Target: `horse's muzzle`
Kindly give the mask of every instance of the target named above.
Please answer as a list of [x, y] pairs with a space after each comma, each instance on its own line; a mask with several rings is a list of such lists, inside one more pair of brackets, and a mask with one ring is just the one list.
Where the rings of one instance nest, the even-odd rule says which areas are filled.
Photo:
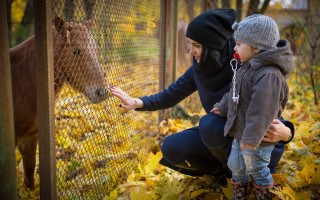
[[96, 89], [95, 93], [96, 95], [99, 99], [103, 99], [103, 101], [106, 97], [108, 92], [107, 88], [100, 88]]
[[85, 88], [85, 93], [89, 100], [93, 103], [99, 103], [106, 99], [108, 93], [108, 89], [107, 87], [95, 86], [91, 87], [89, 86]]
[[100, 102], [106, 99], [108, 93], [108, 89], [104, 87], [100, 87], [102, 88], [97, 88], [94, 93], [95, 101], [92, 102], [96, 103]]

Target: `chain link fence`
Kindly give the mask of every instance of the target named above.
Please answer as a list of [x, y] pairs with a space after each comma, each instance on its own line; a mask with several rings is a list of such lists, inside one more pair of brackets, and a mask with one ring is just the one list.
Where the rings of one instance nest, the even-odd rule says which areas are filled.
[[[133, 111], [127, 112], [119, 108], [120, 101], [115, 97], [107, 93], [110, 85], [118, 85], [131, 96], [136, 97], [152, 94], [159, 91], [164, 63], [163, 50], [165, 46], [163, 37], [164, 33], [163, 26], [165, 18], [164, 1], [156, 0], [53, 0], [52, 16], [62, 19], [56, 23], [55, 30], [64, 29], [65, 45], [57, 47], [58, 39], [54, 36], [55, 89], [57, 89], [55, 102], [56, 154], [57, 195], [58, 199], [102, 199], [108, 194], [135, 169], [142, 160], [155, 141], [153, 137], [157, 131], [159, 112], [139, 112]], [[18, 187], [20, 199], [24, 199], [21, 187], [23, 180], [21, 157], [18, 155]], [[35, 192], [39, 190], [38, 160], [37, 160], [36, 179], [36, 187]], [[32, 198], [37, 198], [35, 194]]]
[[[58, 199], [102, 199], [107, 195], [136, 168], [155, 143], [159, 116], [159, 112], [138, 112], [134, 111], [126, 112], [119, 108], [120, 100], [107, 93], [111, 85], [118, 85], [131, 96], [138, 97], [158, 92], [164, 86], [164, 67], [167, 62], [168, 54], [168, 43], [166, 29], [166, 8], [168, 1], [151, 0], [52, 0], [52, 18], [58, 17], [61, 21], [55, 23], [56, 29], [64, 28], [63, 37], [65, 44], [60, 47], [54, 45], [55, 81], [56, 97], [55, 106], [57, 195]], [[189, 21], [204, 10], [204, 0], [182, 0], [177, 2], [177, 27], [176, 48], [177, 55], [175, 73], [177, 78], [185, 72], [191, 65], [191, 56], [188, 52], [187, 42], [185, 36], [185, 32]], [[33, 23], [31, 23], [33, 0], [25, 1], [25, 11], [19, 26], [19, 15], [13, 15], [15, 20], [11, 21], [12, 28], [10, 28], [11, 46], [15, 45], [23, 41], [25, 36], [33, 33]], [[36, 199], [38, 192], [28, 196], [23, 188], [23, 175], [21, 157], [17, 151], [18, 171], [18, 183], [19, 199]], [[180, 104], [190, 113], [201, 111], [201, 107], [196, 92]], [[35, 192], [39, 190], [38, 154], [37, 152], [36, 185]], [[12, 5], [16, 10], [23, 4], [16, 4], [13, 1]], [[54, 44], [59, 42], [54, 35]], [[59, 24], [66, 23], [60, 28]]]
[[[83, 79], [94, 80], [85, 76], [90, 76], [90, 71], [78, 69], [74, 69], [69, 77], [57, 77], [54, 82], [57, 86], [62, 79], [72, 80], [71, 84], [65, 84], [59, 92], [56, 102], [56, 126], [57, 190], [59, 199], [101, 199], [118, 185], [120, 181], [125, 180], [141, 159], [144, 152], [140, 150], [146, 147], [147, 136], [156, 131], [158, 117], [156, 112], [126, 112], [119, 108], [119, 100], [114, 97], [110, 96], [100, 103], [92, 103], [86, 94], [76, 89]], [[160, 67], [164, 67], [161, 57], [161, 47], [165, 44], [160, 40], [161, 24], [164, 19], [161, 13], [161, 2], [157, 0], [130, 0], [74, 1], [55, 0], [53, 6], [53, 12], [55, 16], [59, 16], [62, 20], [78, 23], [93, 19], [95, 24], [91, 31], [93, 37], [99, 49], [96, 62], [99, 62], [107, 87], [118, 85], [130, 95], [135, 97], [153, 93], [159, 90]], [[84, 48], [94, 50], [94, 45], [89, 43]], [[79, 56], [84, 56], [84, 50], [80, 49]], [[79, 67], [84, 63], [75, 63]], [[86, 82], [89, 89], [90, 82]], [[85, 58], [87, 63], [89, 58]]]

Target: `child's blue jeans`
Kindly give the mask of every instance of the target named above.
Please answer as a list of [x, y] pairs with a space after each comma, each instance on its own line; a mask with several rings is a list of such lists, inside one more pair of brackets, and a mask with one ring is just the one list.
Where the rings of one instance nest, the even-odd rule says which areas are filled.
[[234, 139], [232, 143], [232, 147], [231, 152], [228, 159], [228, 166], [232, 172], [232, 177], [234, 182], [239, 182], [244, 183], [252, 176], [256, 184], [260, 186], [265, 186], [273, 184], [272, 174], [271, 176], [270, 169], [266, 166], [270, 163], [271, 153], [275, 145], [260, 146], [255, 149], [246, 147], [244, 151], [241, 150], [241, 145], [239, 140]]

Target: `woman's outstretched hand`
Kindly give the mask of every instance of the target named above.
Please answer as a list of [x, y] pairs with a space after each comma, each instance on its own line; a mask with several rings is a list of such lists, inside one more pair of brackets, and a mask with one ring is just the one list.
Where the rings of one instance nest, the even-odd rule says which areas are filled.
[[290, 140], [291, 136], [291, 132], [290, 128], [286, 127], [280, 120], [276, 119], [275, 118], [269, 127], [265, 134], [263, 141], [268, 142], [274, 142], [285, 141], [285, 142]]
[[139, 107], [142, 107], [142, 101], [139, 99], [130, 97], [128, 94], [123, 91], [120, 87], [116, 86], [112, 86], [110, 89], [111, 94], [112, 94], [120, 99], [122, 102], [119, 106], [124, 109], [128, 111], [129, 110], [135, 109]]

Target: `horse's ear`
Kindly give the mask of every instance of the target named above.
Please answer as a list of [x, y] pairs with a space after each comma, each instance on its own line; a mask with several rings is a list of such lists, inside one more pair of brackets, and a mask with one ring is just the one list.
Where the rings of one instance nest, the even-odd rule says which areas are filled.
[[83, 25], [85, 25], [89, 30], [93, 28], [95, 25], [95, 20], [94, 19], [90, 19], [88, 20], [84, 22], [83, 21]]
[[65, 22], [59, 17], [55, 16], [54, 21], [54, 25], [56, 29], [58, 32], [62, 32], [63, 30], [63, 26]]

